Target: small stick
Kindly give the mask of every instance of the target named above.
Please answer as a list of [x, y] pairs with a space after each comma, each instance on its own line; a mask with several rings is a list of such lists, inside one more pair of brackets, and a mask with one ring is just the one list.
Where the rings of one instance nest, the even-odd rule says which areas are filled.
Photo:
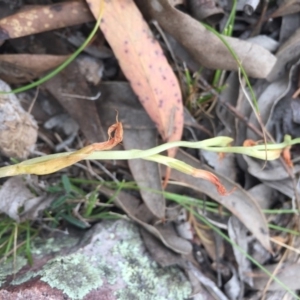
[[98, 92], [95, 96], [87, 97], [89, 96], [80, 95], [65, 93], [61, 93], [62, 96], [66, 96], [71, 98], [80, 99], [84, 99], [94, 101], [98, 99], [101, 95], [101, 92]]
[[247, 0], [247, 1], [244, 6], [244, 11], [247, 15], [251, 16], [257, 8], [260, 2], [260, 0]]

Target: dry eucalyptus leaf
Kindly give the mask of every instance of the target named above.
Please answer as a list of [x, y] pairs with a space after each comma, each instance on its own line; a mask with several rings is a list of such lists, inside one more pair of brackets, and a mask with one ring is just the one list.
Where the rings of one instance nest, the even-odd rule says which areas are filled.
[[214, 262], [218, 261], [224, 257], [225, 249], [224, 245], [224, 241], [213, 229], [209, 228], [207, 228], [205, 224], [204, 224], [200, 221], [198, 221], [199, 226], [196, 231], [197, 234], [201, 241], [202, 246], [205, 248], [207, 254]]
[[238, 275], [236, 271], [234, 272], [233, 272], [232, 276], [229, 281], [226, 282], [224, 286], [224, 289], [226, 294], [229, 298], [231, 300], [238, 300], [241, 292], [242, 286], [242, 285], [238, 277]]
[[[171, 67], [168, 62], [160, 45], [153, 35], [148, 25], [144, 20], [134, 1], [132, 0], [123, 1], [115, 0], [106, 1], [101, 22], [100, 27], [105, 37], [112, 48], [122, 70], [129, 82], [136, 95], [155, 124], [164, 141], [177, 141], [181, 139], [183, 128], [183, 107], [181, 91], [178, 81]], [[98, 0], [86, 0], [96, 19], [99, 17], [101, 5]], [[169, 156], [175, 156], [176, 148], [168, 149]]]
[[280, 78], [286, 73], [287, 73], [292, 66], [299, 60], [300, 56], [300, 29], [299, 29], [292, 34], [285, 42], [283, 45], [281, 45], [276, 54], [277, 59], [276, 63], [267, 78], [268, 81], [274, 81]]
[[231, 153], [227, 153], [221, 158], [218, 153], [213, 152], [209, 151], [201, 150], [201, 153], [209, 165], [214, 168], [215, 171], [230, 179], [234, 181], [236, 181], [237, 173], [237, 169], [235, 159], [235, 155]]
[[[211, 295], [212, 299], [224, 300], [228, 300], [228, 299], [219, 288], [213, 280], [208, 277], [200, 270], [196, 267], [190, 262], [186, 262], [186, 269], [185, 267], [186, 272], [189, 271], [193, 273], [193, 274], [209, 292]], [[200, 300], [202, 298], [201, 296]]]
[[58, 3], [50, 5], [40, 5], [28, 7], [28, 9], [21, 10], [14, 14], [0, 20], [0, 40], [10, 39], [38, 33], [55, 29], [93, 21], [93, 17], [84, 2], [76, 1], [68, 1], [66, 2]]
[[[165, 217], [165, 200], [162, 194], [150, 192], [153, 190], [162, 191], [162, 188], [160, 171], [157, 163], [144, 160], [140, 159], [135, 159], [133, 160], [129, 160], [128, 163], [132, 174], [139, 187], [141, 188], [140, 192], [145, 204], [149, 209], [157, 218], [162, 219]], [[146, 130], [132, 129], [125, 129], [124, 132], [123, 142], [125, 150], [136, 149], [149, 149], [157, 146], [157, 130], [150, 129]]]
[[26, 185], [25, 181], [20, 176], [16, 176], [8, 179], [0, 189], [0, 211], [6, 214], [11, 218], [19, 222], [20, 218], [19, 214], [20, 208], [24, 207], [25, 203], [28, 201], [33, 201], [38, 204], [39, 200], [35, 197]]
[[[220, 97], [221, 97], [223, 101], [221, 102], [226, 102], [234, 107], [236, 106], [239, 94], [240, 83], [239, 81], [238, 74], [235, 72], [231, 72], [225, 82], [226, 88], [221, 91]], [[234, 115], [228, 111], [228, 109], [224, 107], [224, 105], [218, 101], [217, 106], [217, 111], [216, 109], [217, 115], [218, 117], [225, 127], [225, 128], [231, 137], [236, 138], [236, 132], [235, 127], [236, 119]]]
[[300, 1], [298, 0], [282, 0], [280, 5], [278, 9], [270, 16], [270, 18], [274, 18], [291, 14], [295, 14], [300, 11]]
[[101, 98], [95, 102], [102, 122], [104, 126], [108, 127], [115, 121], [116, 113], [116, 108], [119, 113], [119, 119], [122, 123], [124, 129], [152, 129], [156, 128], [155, 125], [146, 112], [137, 98], [130, 86], [127, 82], [117, 82], [102, 82], [99, 87], [99, 91], [101, 92]]
[[186, 64], [187, 68], [193, 72], [198, 72], [201, 67], [201, 64], [195, 59], [192, 56], [187, 50], [187, 49], [182, 46], [174, 37], [166, 32], [164, 32], [167, 40], [168, 40], [169, 43], [171, 48], [173, 51], [176, 57], [180, 61], [184, 61]]
[[[258, 105], [262, 122], [265, 124], [266, 128], [275, 138], [277, 142], [281, 142], [286, 134], [296, 137], [299, 135], [299, 125], [294, 122], [293, 118], [294, 116], [292, 94], [296, 91], [298, 83], [298, 79], [299, 61], [297, 61], [291, 68], [289, 72], [285, 74], [279, 79], [273, 82], [268, 86], [264, 90], [258, 98]], [[254, 124], [259, 129], [259, 125], [256, 117], [252, 110], [252, 112], [249, 118], [250, 123]], [[249, 129], [247, 129], [247, 138], [250, 139], [257, 140], [259, 137]]]
[[293, 35], [293, 34], [300, 26], [300, 14], [290, 14], [292, 15], [287, 15], [283, 17], [282, 18], [280, 32], [279, 41], [280, 45], [282, 44]]
[[[225, 45], [216, 35], [209, 31], [199, 22], [187, 15], [172, 7], [167, 0], [151, 0], [147, 1], [141, 0], [137, 1], [142, 12], [150, 19], [155, 19], [164, 30], [170, 34], [188, 50], [192, 54], [194, 58], [204, 66], [211, 69], [238, 70], [238, 65]], [[276, 57], [262, 47], [236, 38], [228, 37], [223, 36], [235, 52], [241, 61], [246, 72], [249, 76], [257, 78], [266, 78], [274, 66], [276, 61]]]
[[[277, 271], [277, 264], [274, 265], [264, 266], [268, 271], [272, 273], [276, 270], [275, 274], [278, 279], [288, 287], [292, 290], [299, 290], [300, 288], [299, 271], [300, 273], [300, 264], [296, 263], [293, 264], [283, 263]], [[270, 278], [262, 270], [253, 271], [254, 289], [263, 290]], [[272, 291], [277, 290], [277, 291], [285, 289], [273, 280], [268, 289]]]
[[[282, 164], [278, 161], [268, 161], [266, 168], [263, 169], [264, 162], [256, 160], [250, 157], [244, 156], [244, 160], [245, 160], [248, 166], [248, 171], [250, 174], [258, 179], [268, 186], [275, 189], [291, 198], [294, 197], [294, 190], [292, 181]], [[295, 174], [300, 171], [300, 165], [298, 164], [294, 166], [293, 171]]]
[[62, 64], [69, 56], [67, 55], [54, 55], [22, 54], [4, 54], [0, 56], [0, 78], [4, 80], [9, 83], [26, 83], [32, 80], [41, 75], [45, 72], [50, 70]]
[[141, 228], [140, 231], [141, 234], [144, 242], [147, 249], [150, 253], [151, 257], [162, 267], [167, 267], [175, 265], [178, 265], [182, 263], [182, 259], [181, 255], [174, 252], [168, 248], [164, 246], [161, 242], [145, 229]]
[[204, 20], [208, 23], [212, 25], [215, 25], [219, 23], [224, 16], [224, 12], [222, 8], [221, 7], [217, 5], [216, 0], [187, 0], [187, 6], [192, 16], [196, 19], [200, 21], [204, 21]]
[[275, 52], [278, 48], [279, 47], [279, 43], [274, 39], [266, 35], [258, 35], [247, 39], [247, 41], [261, 46], [271, 52]]
[[51, 204], [55, 198], [55, 195], [47, 195], [45, 194], [40, 196], [30, 199], [25, 202], [24, 203], [24, 211], [19, 215], [20, 219], [20, 223], [26, 220], [36, 220], [40, 211], [44, 211]]
[[[258, 99], [258, 106], [260, 114], [261, 119], [264, 124], [270, 123], [271, 122], [270, 118], [275, 106], [282, 98], [287, 92], [289, 87], [289, 76], [284, 76], [281, 78], [271, 83], [263, 92]], [[249, 122], [255, 126], [256, 128], [260, 128], [259, 123], [255, 114], [252, 109], [252, 111], [249, 117]], [[259, 139], [258, 135], [248, 128], [247, 129], [247, 138], [255, 140]], [[267, 124], [267, 129], [272, 129], [268, 126]]]
[[88, 98], [93, 96], [84, 77], [80, 72], [76, 60], [53, 78], [47, 81], [44, 85], [49, 92], [57, 99], [75, 121], [79, 124], [80, 128], [90, 143], [106, 140], [107, 137], [102, 126], [96, 107], [96, 102], [88, 99], [80, 99], [75, 96], [87, 97]]
[[[182, 254], [187, 254], [191, 253], [192, 249], [192, 245], [186, 240], [179, 237], [176, 232], [172, 224], [163, 224], [151, 225], [159, 221], [144, 204], [141, 204], [141, 201], [134, 197], [124, 192], [120, 192], [114, 199], [114, 203], [118, 206], [133, 220], [139, 224], [145, 229], [152, 234], [161, 241], [164, 245], [172, 250], [177, 253]], [[105, 194], [110, 197], [115, 196], [115, 191], [110, 190], [105, 187], [101, 187], [101, 192]]]
[[[171, 178], [176, 180], [186, 185], [191, 188], [207, 195], [225, 207], [235, 215], [253, 234], [262, 244], [267, 250], [271, 252], [271, 248], [269, 238], [269, 232], [266, 220], [261, 210], [255, 200], [243, 189], [239, 185], [225, 177], [213, 171], [205, 165], [200, 163], [199, 161], [189, 155], [185, 151], [179, 150], [176, 158], [189, 164], [198, 169], [208, 170], [218, 176], [221, 182], [225, 186], [226, 190], [230, 190], [235, 189], [230, 195], [222, 196], [214, 189], [212, 187], [211, 183], [182, 173], [176, 170], [172, 170], [171, 174]], [[164, 170], [163, 165], [161, 170]]]
[[[15, 94], [0, 94], [0, 151], [6, 156], [20, 158], [22, 159], [27, 158], [34, 147], [37, 139], [38, 127], [36, 122], [21, 106]], [[4, 81], [0, 80], [0, 91], [8, 92], [12, 90]]]
[[274, 197], [274, 190], [266, 185], [264, 184], [259, 184], [255, 186], [248, 190], [248, 193], [254, 198], [255, 198], [258, 203], [262, 209], [267, 209], [271, 208], [276, 201], [277, 201], [277, 197]]
[[173, 6], [180, 5], [181, 4], [185, 4], [183, 3], [187, 0], [169, 0], [170, 4]]
[[[248, 253], [247, 228], [234, 216], [233, 216], [229, 218], [228, 225], [228, 234], [231, 240], [241, 247], [244, 251]], [[233, 246], [233, 250], [235, 258], [235, 259], [238, 265], [239, 275], [241, 280], [242, 280], [250, 286], [253, 286], [253, 278], [248, 274], [251, 274], [252, 270], [250, 262], [240, 250], [234, 247]]]

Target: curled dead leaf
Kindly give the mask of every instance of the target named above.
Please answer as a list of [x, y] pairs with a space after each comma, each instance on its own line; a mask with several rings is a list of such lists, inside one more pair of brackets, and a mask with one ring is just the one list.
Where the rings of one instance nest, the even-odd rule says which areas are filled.
[[209, 181], [215, 185], [219, 194], [224, 196], [228, 195], [234, 191], [236, 189], [234, 188], [228, 192], [224, 186], [220, 181], [218, 177], [212, 173], [208, 171], [198, 169], [194, 169], [192, 174], [191, 175], [195, 177], [204, 179]]
[[244, 141], [243, 144], [244, 147], [249, 147], [257, 145], [257, 142], [252, 140], [253, 139], [248, 139]]
[[291, 159], [291, 154], [290, 152], [291, 146], [287, 146], [289, 147], [284, 148], [282, 152], [282, 156], [284, 160], [289, 167], [293, 167], [293, 163]]

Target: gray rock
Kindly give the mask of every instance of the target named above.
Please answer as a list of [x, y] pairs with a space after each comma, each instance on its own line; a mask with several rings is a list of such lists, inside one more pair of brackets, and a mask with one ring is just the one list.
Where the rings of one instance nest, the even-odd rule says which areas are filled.
[[[21, 264], [15, 276], [6, 276], [12, 273], [12, 269], [6, 266], [4, 274], [0, 274], [2, 282], [2, 288], [0, 292], [0, 299], [12, 299], [53, 299], [57, 300], [76, 299], [92, 300], [97, 299], [141, 299], [166, 300], [187, 299], [191, 293], [191, 286], [184, 274], [178, 267], [160, 268], [147, 253], [137, 227], [133, 223], [123, 220], [116, 221], [105, 221], [96, 225], [84, 235], [82, 239], [76, 243], [76, 239], [57, 238], [47, 241], [56, 246], [57, 254], [49, 252], [48, 243], [39, 243], [34, 248], [34, 265], [31, 267]], [[63, 248], [59, 250], [57, 245]]]

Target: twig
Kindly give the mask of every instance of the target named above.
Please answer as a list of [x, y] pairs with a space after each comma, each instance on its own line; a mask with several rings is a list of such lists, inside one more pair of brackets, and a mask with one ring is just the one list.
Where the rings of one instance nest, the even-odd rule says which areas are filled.
[[244, 11], [247, 15], [251, 16], [257, 8], [260, 2], [260, 0], [247, 0], [247, 1], [244, 6]]
[[256, 126], [249, 122], [248, 118], [244, 116], [233, 106], [227, 102], [220, 96], [219, 97], [219, 102], [225, 107], [236, 117], [245, 123], [247, 127], [255, 133], [262, 138], [263, 138], [263, 134], [262, 133]]
[[33, 108], [33, 107], [36, 102], [39, 92], [39, 85], [36, 90], [35, 96], [34, 97], [29, 107], [27, 112], [30, 114], [31, 114], [31, 112]]
[[101, 92], [99, 92], [94, 96], [90, 96], [92, 97], [81, 95], [72, 94], [66, 93], [61, 93], [62, 96], [66, 96], [71, 98], [80, 99], [84, 99], [93, 101], [97, 100], [101, 96]]

